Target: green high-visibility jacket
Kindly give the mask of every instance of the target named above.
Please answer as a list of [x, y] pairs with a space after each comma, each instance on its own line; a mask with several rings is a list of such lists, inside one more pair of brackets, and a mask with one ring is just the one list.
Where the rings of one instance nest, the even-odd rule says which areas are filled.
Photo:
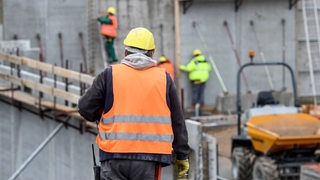
[[206, 82], [209, 78], [209, 74], [211, 70], [211, 65], [208, 63], [203, 55], [200, 55], [193, 57], [190, 62], [186, 65], [182, 65], [178, 68], [183, 71], [189, 72], [189, 80], [191, 81], [195, 81]]

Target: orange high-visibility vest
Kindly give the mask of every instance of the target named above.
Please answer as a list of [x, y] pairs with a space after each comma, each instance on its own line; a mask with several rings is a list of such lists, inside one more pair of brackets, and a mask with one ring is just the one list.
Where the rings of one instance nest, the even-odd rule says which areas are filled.
[[117, 21], [116, 16], [112, 15], [108, 15], [108, 18], [111, 19], [112, 23], [113, 24], [102, 24], [101, 27], [100, 33], [107, 36], [113, 37], [117, 37], [117, 30], [116, 32], [117, 26]]
[[123, 64], [122, 64], [112, 66], [113, 104], [109, 111], [103, 113], [99, 125], [99, 133], [96, 139], [99, 148], [106, 152], [115, 153], [141, 153], [164, 154], [171, 154], [172, 150], [173, 132], [171, 124], [170, 111], [166, 101], [166, 75], [164, 69], [155, 67], [144, 70], [137, 70]]
[[166, 70], [170, 75], [173, 81], [174, 79], [174, 66], [173, 65], [170, 61], [166, 61], [166, 62], [161, 63], [157, 66], [165, 69], [166, 69]]

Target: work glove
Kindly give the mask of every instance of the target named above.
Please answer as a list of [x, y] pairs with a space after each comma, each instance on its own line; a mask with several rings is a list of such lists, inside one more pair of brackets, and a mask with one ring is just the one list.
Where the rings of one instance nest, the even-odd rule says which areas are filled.
[[189, 164], [188, 159], [184, 159], [186, 160], [175, 160], [174, 163], [174, 167], [177, 174], [178, 178], [183, 178], [185, 176], [189, 169]]

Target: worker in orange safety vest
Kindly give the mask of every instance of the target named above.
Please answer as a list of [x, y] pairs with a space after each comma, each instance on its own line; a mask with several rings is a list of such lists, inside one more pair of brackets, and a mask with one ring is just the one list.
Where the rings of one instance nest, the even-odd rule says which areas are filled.
[[172, 62], [165, 56], [161, 56], [158, 60], [158, 67], [160, 67], [166, 69], [166, 70], [170, 75], [173, 81], [174, 79], [174, 66]]
[[107, 16], [102, 16], [98, 18], [98, 20], [101, 24], [101, 27], [100, 32], [104, 37], [104, 45], [108, 58], [108, 63], [114, 63], [118, 61], [115, 50], [114, 45], [114, 40], [117, 36], [117, 29], [118, 23], [117, 25], [117, 20], [116, 15], [115, 17], [116, 12], [115, 8], [111, 7], [110, 6], [107, 10]]
[[156, 179], [160, 180], [161, 168], [174, 163], [175, 169], [179, 178], [185, 177], [189, 167], [188, 157], [189, 151], [187, 131], [180, 102], [177, 93], [175, 85], [167, 72], [162, 68], [157, 67], [157, 60], [152, 59], [155, 50], [155, 46], [153, 34], [146, 28], [139, 27], [131, 30], [127, 35], [124, 41], [125, 51], [125, 56], [121, 63], [108, 66], [105, 70], [95, 77], [92, 85], [79, 100], [78, 107], [78, 112], [86, 119], [90, 121], [94, 121], [98, 120], [99, 124], [98, 134], [96, 140], [100, 150], [101, 174], [101, 179], [108, 179], [152, 180]]

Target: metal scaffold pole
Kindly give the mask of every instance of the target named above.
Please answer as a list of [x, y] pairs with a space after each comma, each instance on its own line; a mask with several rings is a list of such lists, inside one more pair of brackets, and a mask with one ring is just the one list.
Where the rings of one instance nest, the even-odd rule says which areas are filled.
[[315, 105], [317, 104], [316, 89], [315, 84], [314, 71], [313, 66], [313, 62], [311, 54], [310, 40], [309, 37], [309, 30], [308, 26], [306, 8], [306, 4], [305, 0], [302, 0], [302, 10], [304, 26], [305, 33], [306, 39], [307, 53], [309, 69], [311, 83], [313, 96], [313, 100]]
[[64, 123], [60, 123], [50, 134], [38, 147], [24, 162], [12, 175], [9, 179], [10, 180], [12, 180], [16, 179], [19, 175], [27, 166], [40, 152], [52, 139], [62, 128], [63, 126], [64, 128]]
[[[230, 41], [232, 48], [233, 51], [237, 61], [239, 67], [241, 67], [242, 62], [241, 61], [239, 54], [236, 48], [235, 42], [233, 40], [231, 32], [228, 24], [225, 20], [223, 24], [227, 32], [228, 37]], [[246, 76], [244, 72], [242, 72], [241, 75], [245, 85], [248, 93], [252, 92], [250, 91], [248, 81]]]
[[[251, 19], [250, 24], [254, 33], [255, 38], [257, 45], [259, 53], [263, 62], [265, 63], [266, 61], [264, 54], [264, 52], [262, 50], [259, 39], [258, 38], [256, 30], [254, 24], [254, 23]], [[268, 82], [271, 89], [272, 90], [274, 90], [274, 86], [272, 81], [269, 69], [266, 65], [265, 67], [264, 65], [265, 71], [267, 75]]]
[[211, 64], [218, 79], [224, 94], [228, 94], [228, 91], [226, 87], [219, 71], [216, 65], [214, 60], [208, 50], [208, 48], [206, 42], [203, 37], [197, 26], [196, 22], [193, 22], [192, 25], [196, 30], [204, 46], [205, 46], [205, 50], [208, 55], [210, 63]]
[[87, 56], [88, 64], [87, 62], [88, 70], [87, 68], [88, 73], [93, 74], [95, 73], [96, 69], [95, 70], [96, 51], [97, 43], [96, 43], [98, 39], [97, 35], [98, 33], [98, 28], [96, 20], [97, 8], [97, 1], [92, 0], [88, 0], [88, 5], [87, 24], [87, 31], [88, 35], [87, 42], [88, 46], [87, 51]]

